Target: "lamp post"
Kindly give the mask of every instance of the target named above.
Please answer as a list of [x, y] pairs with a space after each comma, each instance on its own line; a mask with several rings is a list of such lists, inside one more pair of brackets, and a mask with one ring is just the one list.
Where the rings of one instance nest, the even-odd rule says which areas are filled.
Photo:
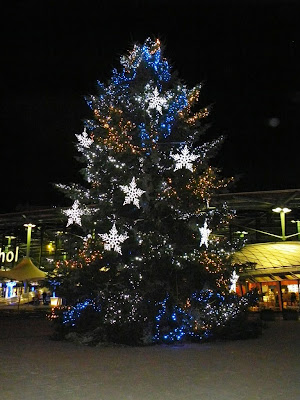
[[5, 252], [8, 253], [11, 247], [11, 243], [12, 239], [16, 239], [16, 237], [12, 235], [6, 235], [5, 237], [8, 241], [8, 242], [5, 248]]
[[286, 207], [282, 208], [281, 207], [277, 207], [277, 208], [272, 209], [272, 211], [280, 214], [281, 228], [281, 235], [277, 235], [269, 232], [263, 231], [249, 227], [245, 227], [246, 229], [251, 230], [270, 236], [280, 239], [284, 241], [287, 239], [296, 236], [297, 234], [300, 241], [300, 221], [291, 221], [293, 222], [297, 222], [297, 233], [286, 236], [285, 233], [285, 214], [290, 212], [292, 210]]
[[6, 237], [4, 238], [8, 239], [7, 247], [9, 248], [11, 245], [11, 241], [12, 239], [16, 239], [16, 237], [11, 235], [4, 236]]
[[281, 229], [282, 233], [281, 238], [283, 241], [286, 240], [285, 231], [285, 214], [290, 212], [291, 210], [291, 209], [284, 207], [285, 208], [278, 207], [271, 210], [274, 212], [280, 214], [281, 225]]
[[[6, 238], [8, 242], [6, 246], [5, 245], [6, 261], [9, 262], [13, 262], [13, 266], [14, 264], [14, 262], [17, 261], [18, 257], [18, 249], [16, 246], [15, 258], [14, 256], [10, 249], [12, 247], [11, 242], [14, 239], [16, 239], [16, 236], [10, 235], [6, 235], [5, 238]], [[6, 269], [5, 265], [4, 268], [5, 269]], [[8, 257], [11, 256], [12, 254], [12, 257]]]
[[293, 220], [290, 222], [298, 224], [295, 226], [297, 226], [297, 230], [298, 240], [300, 240], [300, 220]]
[[240, 238], [244, 238], [246, 234], [247, 236], [248, 232], [243, 230], [244, 231], [238, 231], [234, 232], [238, 235], [239, 235]]
[[36, 225], [30, 223], [28, 224], [24, 224], [24, 227], [28, 228], [27, 229], [27, 244], [26, 257], [29, 257], [30, 253], [31, 236], [32, 228], [34, 228]]

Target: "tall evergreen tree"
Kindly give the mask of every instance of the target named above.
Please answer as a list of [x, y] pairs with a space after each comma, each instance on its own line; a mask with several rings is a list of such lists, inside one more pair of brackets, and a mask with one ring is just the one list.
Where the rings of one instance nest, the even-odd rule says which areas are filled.
[[73, 202], [72, 207], [64, 211], [71, 231], [78, 224], [84, 237], [80, 253], [66, 264], [68, 272], [60, 289], [71, 303], [88, 298], [97, 299], [102, 308], [102, 323], [113, 326], [136, 322], [155, 321], [158, 308], [162, 309], [166, 302], [176, 307], [185, 307], [193, 293], [204, 288], [225, 293], [228, 289], [229, 281], [232, 271], [230, 260], [233, 244], [229, 242], [226, 229], [232, 214], [224, 204], [220, 209], [210, 206], [212, 196], [227, 186], [232, 179], [220, 179], [218, 170], [209, 165], [209, 161], [216, 153], [223, 138], [207, 142], [202, 139], [205, 128], [201, 121], [208, 115], [208, 109], [197, 107], [201, 85], [189, 89], [171, 70], [169, 63], [163, 56], [160, 42], [147, 39], [143, 45], [135, 45], [131, 51], [120, 59], [121, 68], [113, 70], [112, 76], [107, 84], [97, 83], [98, 94], [85, 97], [94, 117], [85, 121], [83, 132], [77, 135], [77, 148], [84, 167], [82, 171], [86, 184], [58, 185]]

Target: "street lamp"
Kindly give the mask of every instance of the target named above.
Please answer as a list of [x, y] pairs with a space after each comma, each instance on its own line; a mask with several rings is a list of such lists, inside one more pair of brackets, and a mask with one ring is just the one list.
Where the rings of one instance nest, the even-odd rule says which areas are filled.
[[13, 239], [16, 239], [16, 237], [12, 235], [8, 235], [4, 237], [7, 239], [8, 239], [7, 247], [8, 246], [12, 245], [11, 244], [11, 240]]
[[25, 225], [23, 226], [27, 228], [27, 244], [26, 257], [29, 257], [30, 253], [30, 249], [31, 237], [32, 227], [33, 229], [36, 225], [30, 223], [28, 224], [23, 224]]
[[281, 226], [282, 234], [281, 236], [282, 240], [286, 240], [285, 231], [285, 214], [290, 212], [291, 210], [291, 209], [284, 207], [285, 208], [278, 207], [271, 210], [274, 212], [280, 214]]
[[286, 236], [285, 233], [285, 214], [290, 212], [292, 210], [286, 207], [282, 208], [278, 207], [271, 210], [274, 212], [280, 214], [281, 226], [282, 235], [278, 235], [271, 233], [248, 227], [246, 227], [246, 229], [251, 230], [267, 235], [283, 240], [285, 240], [294, 236], [298, 235], [299, 241], [300, 239], [300, 221], [291, 221], [293, 222], [297, 222], [297, 233]]
[[244, 231], [239, 231], [239, 230], [235, 232], [238, 236], [239, 235], [240, 238], [244, 238], [245, 236], [246, 234], [247, 236], [248, 232], [243, 230]]
[[5, 252], [8, 253], [11, 246], [11, 243], [12, 239], [16, 239], [16, 237], [12, 235], [6, 235], [5, 237], [8, 241], [7, 246], [5, 248]]
[[297, 224], [297, 230], [298, 240], [300, 240], [300, 220], [293, 220], [290, 222], [295, 223]]

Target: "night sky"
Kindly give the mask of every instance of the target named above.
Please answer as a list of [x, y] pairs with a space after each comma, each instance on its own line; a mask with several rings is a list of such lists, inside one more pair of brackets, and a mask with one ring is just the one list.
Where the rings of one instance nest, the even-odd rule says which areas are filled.
[[237, 176], [233, 191], [279, 190], [300, 188], [299, 176], [300, 92], [300, 5], [298, 1], [247, 1], [146, 1], [39, 1], [8, 1], [3, 16], [2, 30], [1, 63], [3, 69], [1, 83], [1, 187], [0, 214], [31, 207], [70, 204], [51, 184], [80, 181], [79, 171], [81, 167], [75, 159], [77, 153], [74, 145], [76, 133], [81, 133], [84, 119], [92, 116], [83, 95], [96, 94], [96, 80], [105, 82], [110, 78], [112, 69], [119, 66], [119, 57], [132, 48], [134, 43], [143, 43], [147, 37], [160, 39], [165, 49], [164, 55], [189, 88], [200, 82], [205, 83], [200, 98], [201, 106], [212, 105], [207, 140], [224, 134], [227, 139], [212, 164], [222, 168], [223, 176]]

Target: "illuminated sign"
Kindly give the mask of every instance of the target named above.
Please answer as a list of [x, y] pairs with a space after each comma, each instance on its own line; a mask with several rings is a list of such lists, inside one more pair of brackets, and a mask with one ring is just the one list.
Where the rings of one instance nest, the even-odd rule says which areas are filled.
[[6, 252], [1, 250], [3, 249], [1, 247], [0, 249], [0, 259], [2, 263], [7, 262], [17, 262], [18, 260], [19, 247], [17, 245], [15, 252], [11, 251]]

